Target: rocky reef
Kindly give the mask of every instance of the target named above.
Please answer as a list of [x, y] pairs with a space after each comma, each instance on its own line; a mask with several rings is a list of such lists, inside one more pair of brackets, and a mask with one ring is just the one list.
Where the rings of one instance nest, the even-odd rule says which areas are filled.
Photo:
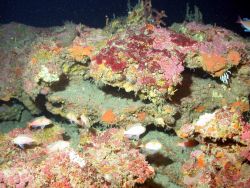
[[[175, 23], [169, 28], [161, 27], [163, 12], [155, 18], [155, 22], [149, 22], [153, 16], [147, 12], [149, 4], [140, 3], [130, 12], [127, 18], [111, 20], [104, 29], [91, 28], [80, 24], [67, 23], [62, 27], [44, 29], [13, 23], [0, 26], [0, 129], [2, 133], [0, 137], [0, 173], [0, 187], [138, 187], [142, 186], [155, 187], [199, 187], [203, 185], [214, 187], [249, 187], [250, 136], [249, 111], [250, 81], [250, 42], [225, 28], [195, 22]], [[139, 140], [128, 139], [124, 134], [124, 130], [138, 124], [146, 127], [146, 132], [141, 135]], [[162, 145], [162, 149], [155, 154], [146, 153], [145, 144], [153, 140], [158, 140]], [[47, 128], [46, 119], [39, 119], [32, 123], [32, 118], [44, 115], [50, 120]], [[25, 142], [17, 142], [18, 135], [25, 135]]]

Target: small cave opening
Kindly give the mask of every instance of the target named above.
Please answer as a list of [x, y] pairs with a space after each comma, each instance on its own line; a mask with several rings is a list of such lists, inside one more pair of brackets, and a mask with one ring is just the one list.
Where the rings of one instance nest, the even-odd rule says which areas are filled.
[[157, 154], [149, 155], [147, 156], [146, 159], [150, 164], [153, 164], [157, 166], [157, 167], [170, 165], [170, 164], [174, 163], [174, 161], [168, 157], [165, 156], [159, 153], [155, 153]]
[[54, 83], [50, 86], [51, 89], [56, 92], [57, 91], [61, 91], [65, 90], [65, 89], [69, 84], [69, 79], [67, 75], [66, 74], [62, 74], [59, 79], [60, 80]]
[[174, 125], [163, 127], [158, 127], [153, 124], [149, 124], [151, 125], [147, 125], [147, 129], [145, 133], [143, 134], [145, 135], [152, 131], [164, 132], [166, 134], [170, 136], [177, 136], [177, 135], [174, 129]]
[[35, 104], [38, 109], [42, 111], [40, 112], [43, 113], [46, 111], [46, 105], [45, 107], [46, 99], [45, 95], [39, 94], [38, 95], [35, 100]]
[[114, 97], [118, 97], [124, 99], [130, 99], [134, 101], [134, 102], [137, 101], [141, 101], [146, 104], [150, 104], [151, 102], [147, 99], [141, 100], [138, 95], [134, 91], [126, 92], [125, 89], [111, 86], [109, 85], [103, 85], [98, 87], [100, 88], [100, 89], [107, 94], [112, 95]]
[[[65, 118], [59, 115], [54, 114], [47, 110], [46, 106], [46, 102], [47, 100], [45, 95], [40, 94], [36, 97], [35, 102], [36, 107], [41, 111], [41, 112], [35, 116], [39, 115], [37, 116], [43, 116], [43, 115], [50, 119], [54, 119], [52, 120], [63, 123], [68, 123], [68, 120]], [[56, 104], [52, 104], [59, 107], [61, 106], [61, 103], [54, 103]]]
[[20, 121], [22, 113], [26, 108], [25, 107], [23, 104], [23, 103], [16, 99], [13, 98], [8, 101], [4, 101], [0, 100], [0, 123], [3, 123], [5, 121]]
[[192, 79], [192, 74], [191, 70], [185, 70], [182, 74], [183, 78], [182, 83], [177, 85], [175, 94], [171, 97], [171, 101], [170, 102], [178, 105], [181, 104], [181, 99], [182, 99], [191, 95], [191, 89], [190, 89], [193, 82]]

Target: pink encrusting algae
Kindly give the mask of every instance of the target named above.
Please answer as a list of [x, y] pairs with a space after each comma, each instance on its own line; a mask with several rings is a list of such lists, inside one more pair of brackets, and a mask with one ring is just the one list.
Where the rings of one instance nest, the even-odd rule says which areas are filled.
[[[243, 115], [237, 110], [229, 107], [225, 107], [217, 110], [212, 114], [204, 114], [195, 122], [193, 124], [193, 128], [190, 128], [192, 125], [185, 125], [179, 130], [178, 135], [181, 137], [189, 138], [198, 137], [193, 135], [198, 133], [202, 143], [205, 144], [200, 147], [200, 150], [196, 150], [190, 154], [190, 159], [184, 163], [182, 170], [184, 177], [184, 184], [189, 187], [198, 187], [202, 185], [217, 187], [249, 187], [250, 179], [247, 171], [244, 170], [248, 168], [244, 163], [245, 160], [250, 160], [250, 127], [248, 123], [243, 120]], [[226, 142], [232, 142], [232, 140], [236, 143], [227, 145]], [[211, 142], [208, 144], [205, 142]]]
[[[88, 27], [82, 24], [66, 23], [63, 27], [39, 28], [14, 23], [0, 24], [0, 133], [0, 158], [0, 188], [27, 188], [31, 187], [72, 188], [76, 187], [99, 188], [165, 187], [186, 187], [190, 188], [209, 187], [235, 187], [250, 188], [250, 128], [249, 119], [250, 69], [250, 42], [229, 30], [215, 25], [206, 25], [195, 22], [174, 23], [171, 27], [163, 27], [166, 16], [165, 12], [152, 9], [151, 0], [142, 0], [139, 5], [130, 11], [127, 18], [109, 20], [106, 15], [106, 26], [102, 29]], [[249, 20], [239, 20], [242, 25]]]
[[[146, 26], [138, 28], [129, 29], [121, 36], [117, 35], [108, 41], [106, 46], [103, 48], [92, 58], [91, 73], [94, 78], [98, 79], [100, 74], [104, 75], [106, 83], [112, 85], [112, 76], [108, 74], [108, 71], [105, 71], [105, 67], [118, 75], [125, 75], [118, 85], [126, 90], [141, 91], [144, 93], [148, 94], [159, 89], [161, 90], [154, 95], [161, 98], [165, 95], [173, 95], [173, 91], [172, 87], [174, 87], [183, 80], [181, 74], [184, 69], [183, 63], [185, 55], [188, 51], [194, 50], [197, 42], [180, 34], [176, 34], [173, 32], [164, 28], [153, 28], [149, 30]], [[126, 75], [130, 75], [130, 74], [135, 76], [135, 78], [126, 77]], [[134, 82], [130, 79], [136, 80]], [[148, 97], [150, 100], [151, 96]]]
[[[37, 146], [30, 148], [23, 148], [26, 150], [22, 150], [12, 145], [8, 137], [1, 141], [0, 147], [1, 151], [0, 157], [5, 156], [12, 149], [12, 153], [8, 157], [8, 163], [3, 166], [0, 166], [0, 186], [21, 187], [50, 187], [56, 186], [77, 187], [81, 186], [88, 187], [92, 186], [97, 187], [134, 187], [135, 183], [142, 184], [148, 179], [154, 176], [154, 169], [145, 161], [145, 157], [140, 153], [138, 149], [133, 149], [129, 140], [124, 135], [124, 131], [122, 130], [112, 128], [97, 134], [81, 135], [91, 142], [81, 142], [80, 147], [79, 145], [81, 151], [77, 151], [70, 147], [68, 142], [60, 140], [53, 142], [49, 140]], [[36, 136], [44, 130], [37, 130], [32, 132]], [[53, 128], [48, 128], [45, 130], [52, 129]]]
[[[197, 41], [196, 47], [196, 51], [193, 51], [190, 55], [190, 57], [201, 56], [201, 58], [197, 58], [186, 59], [187, 66], [192, 68], [197, 67], [201, 67], [205, 71], [212, 75], [212, 76], [219, 77], [221, 76], [231, 68], [238, 65], [241, 62], [247, 57], [247, 53], [246, 49], [247, 45], [241, 38], [229, 30], [225, 29], [221, 27], [209, 25], [205, 25], [193, 22], [184, 24], [185, 30], [186, 28], [185, 35], [187, 35], [194, 39], [193, 40]], [[237, 55], [237, 61], [231, 61], [230, 58], [232, 52]], [[209, 62], [206, 57], [210, 57]], [[218, 69], [218, 63], [223, 65], [219, 65]]]

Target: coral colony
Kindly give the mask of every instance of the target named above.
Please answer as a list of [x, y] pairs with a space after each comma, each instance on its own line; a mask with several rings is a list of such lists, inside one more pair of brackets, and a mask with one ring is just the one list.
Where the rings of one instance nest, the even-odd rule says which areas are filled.
[[[67, 22], [63, 28], [55, 28], [50, 30], [35, 28], [14, 23], [0, 26], [1, 35], [0, 54], [0, 85], [0, 129], [5, 131], [0, 136], [0, 188], [50, 187], [55, 188], [85, 187], [89, 188], [104, 187], [136, 187], [141, 184], [146, 187], [220, 187], [250, 187], [250, 133], [249, 110], [250, 78], [250, 48], [249, 41], [222, 27], [202, 24], [202, 15], [196, 7], [194, 16], [188, 7], [186, 23], [174, 24], [168, 28], [164, 27], [165, 12], [153, 10], [150, 0], [140, 2], [135, 8], [130, 10], [126, 19], [106, 20], [107, 24], [104, 29], [96, 29]], [[6, 33], [16, 39], [15, 43], [10, 41]], [[32, 114], [34, 118], [25, 118], [28, 114]]]

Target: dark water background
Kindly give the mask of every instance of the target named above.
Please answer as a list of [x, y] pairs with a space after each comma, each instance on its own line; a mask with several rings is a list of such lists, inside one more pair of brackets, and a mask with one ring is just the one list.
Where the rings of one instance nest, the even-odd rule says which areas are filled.
[[[46, 27], [62, 25], [66, 21], [71, 21], [75, 23], [83, 23], [86, 25], [93, 27], [103, 27], [105, 23], [105, 15], [107, 15], [111, 18], [114, 16], [126, 16], [127, 12], [127, 0], [0, 0], [0, 23], [8, 23], [13, 21], [33, 26]], [[238, 16], [250, 18], [250, 8], [248, 0], [152, 0], [153, 7], [159, 10], [165, 10], [168, 16], [166, 22], [169, 26], [174, 22], [181, 22], [184, 20], [185, 16], [186, 3], [188, 2], [190, 6], [197, 5], [203, 14], [204, 24], [212, 24], [216, 23], [217, 25], [225, 27], [245, 36], [249, 36], [249, 34], [244, 33], [242, 28], [236, 22]], [[136, 4], [139, 0], [130, 0], [132, 5]]]

